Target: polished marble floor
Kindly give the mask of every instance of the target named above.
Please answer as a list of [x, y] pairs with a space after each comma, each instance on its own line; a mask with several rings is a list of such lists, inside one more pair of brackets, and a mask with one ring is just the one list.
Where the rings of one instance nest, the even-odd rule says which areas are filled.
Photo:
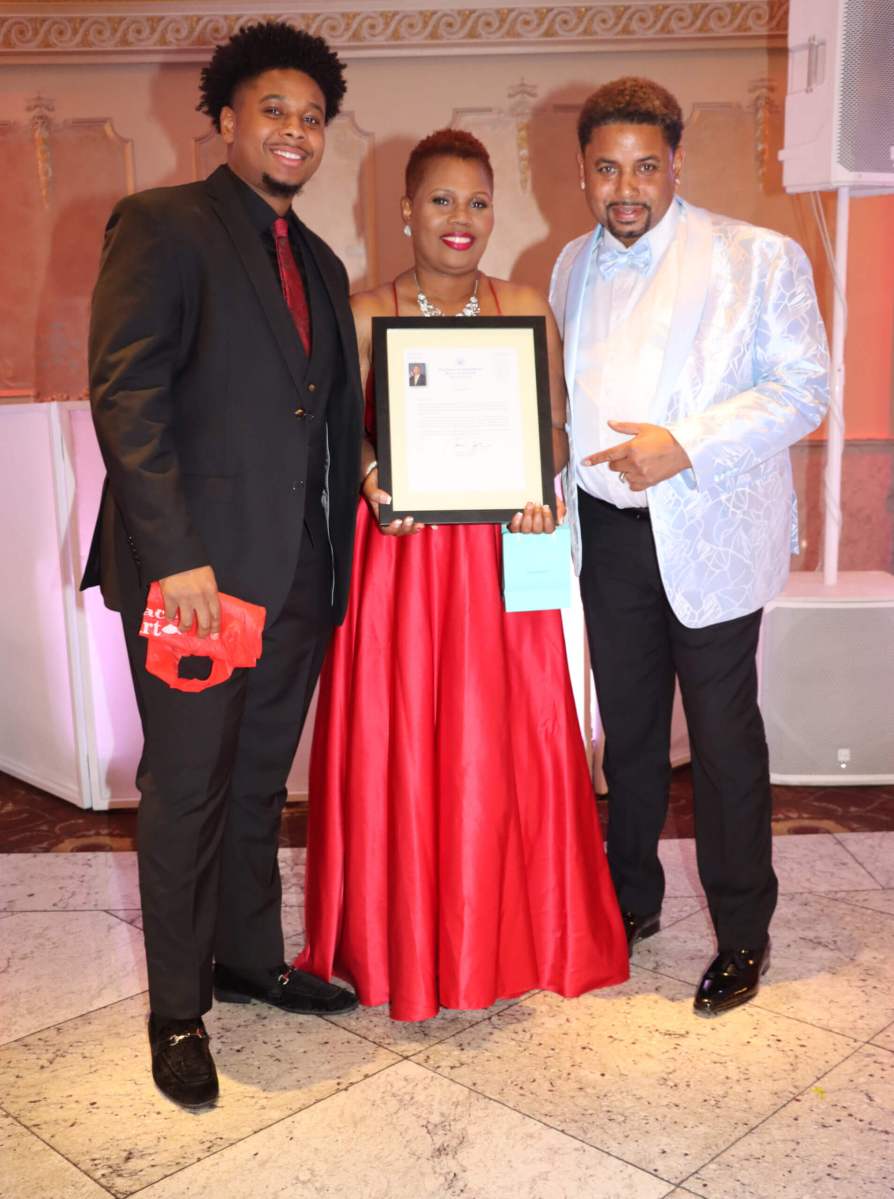
[[[448, 1012], [420, 1025], [397, 1024], [375, 1008], [332, 1020], [290, 1016], [258, 1005], [216, 1008], [207, 1020], [221, 1077], [221, 1100], [214, 1110], [187, 1114], [163, 1100], [151, 1083], [145, 1034], [146, 1001], [134, 854], [130, 853], [0, 853], [0, 1196], [4, 1199], [97, 1199], [138, 1195], [147, 1199], [242, 1199], [246, 1195], [276, 1195], [289, 1199], [684, 1199], [879, 1199], [894, 1196], [894, 831], [779, 836], [774, 842], [781, 887], [771, 972], [755, 1003], [716, 1021], [699, 1020], [691, 1012], [692, 987], [713, 948], [689, 839], [661, 842], [669, 886], [663, 932], [637, 949], [629, 983], [568, 1002], [540, 992], [479, 1012]], [[289, 950], [300, 945], [303, 849], [281, 850]]]

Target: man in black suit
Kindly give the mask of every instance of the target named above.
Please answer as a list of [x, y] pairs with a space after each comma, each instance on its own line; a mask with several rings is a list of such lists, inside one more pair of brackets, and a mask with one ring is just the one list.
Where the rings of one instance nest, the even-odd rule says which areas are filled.
[[[350, 570], [362, 424], [362, 403], [346, 273], [331, 249], [295, 217], [290, 203], [322, 162], [326, 124], [337, 114], [345, 89], [342, 63], [322, 40], [271, 21], [247, 28], [219, 48], [202, 74], [201, 103], [227, 144], [228, 162], [201, 183], [144, 192], [119, 202], [110, 219], [93, 305], [90, 341], [91, 402], [108, 476], [83, 586], [101, 584], [106, 604], [120, 610], [146, 743], [140, 765], [139, 864], [151, 1007], [149, 1033], [155, 1082], [170, 1099], [193, 1107], [215, 1100], [219, 1086], [202, 1019], [212, 1001], [266, 1002], [293, 1012], [341, 1012], [356, 1005], [353, 993], [284, 966], [277, 843], [288, 773], [331, 631], [344, 615]], [[146, 642], [137, 636], [151, 581], [159, 579], [167, 619], [202, 636], [220, 636], [219, 589], [266, 608], [263, 654], [257, 665], [197, 694], [173, 690], [145, 670]], [[209, 660], [187, 659], [196, 674]]]

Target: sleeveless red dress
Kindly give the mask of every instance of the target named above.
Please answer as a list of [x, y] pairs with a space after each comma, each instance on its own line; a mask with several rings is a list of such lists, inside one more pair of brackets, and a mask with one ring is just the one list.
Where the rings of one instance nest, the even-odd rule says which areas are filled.
[[333, 974], [353, 984], [362, 1005], [389, 1005], [392, 1019], [415, 1021], [434, 1016], [440, 1008], [478, 1009], [536, 988], [571, 997], [628, 978], [626, 940], [605, 859], [595, 802], [573, 700], [559, 611], [506, 614], [501, 597], [501, 526], [445, 525], [402, 538], [382, 535], [365, 500], [357, 510], [353, 580], [346, 620], [337, 628], [321, 677], [311, 757], [306, 890], [306, 948], [294, 964], [328, 980]]

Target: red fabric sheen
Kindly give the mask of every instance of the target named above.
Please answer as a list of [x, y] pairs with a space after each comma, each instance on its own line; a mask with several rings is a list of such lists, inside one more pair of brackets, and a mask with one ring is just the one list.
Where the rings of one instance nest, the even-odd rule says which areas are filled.
[[443, 1008], [476, 1009], [539, 987], [568, 996], [625, 981], [629, 970], [625, 936], [606, 863], [592, 788], [571, 691], [560, 612], [505, 613], [500, 592], [500, 526], [444, 526], [399, 539], [381, 534], [364, 500], [357, 510], [354, 573], [346, 621], [336, 632], [322, 675], [311, 758], [306, 897], [307, 946], [295, 965], [326, 978], [336, 975], [352, 983], [364, 1005], [386, 1004], [397, 1020], [424, 1020]]

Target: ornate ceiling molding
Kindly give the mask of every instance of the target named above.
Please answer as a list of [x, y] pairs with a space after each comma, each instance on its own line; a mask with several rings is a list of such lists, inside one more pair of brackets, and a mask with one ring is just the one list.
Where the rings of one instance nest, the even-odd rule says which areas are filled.
[[720, 45], [751, 46], [784, 45], [789, 0], [638, 0], [622, 4], [605, 0], [579, 5], [513, 3], [509, 0], [421, 7], [406, 0], [362, 0], [273, 8], [256, 0], [219, 0], [54, 0], [16, 3], [0, 0], [0, 62], [205, 61], [212, 47], [241, 26], [261, 18], [280, 18], [327, 39], [344, 57], [617, 50], [646, 46], [651, 49]]

